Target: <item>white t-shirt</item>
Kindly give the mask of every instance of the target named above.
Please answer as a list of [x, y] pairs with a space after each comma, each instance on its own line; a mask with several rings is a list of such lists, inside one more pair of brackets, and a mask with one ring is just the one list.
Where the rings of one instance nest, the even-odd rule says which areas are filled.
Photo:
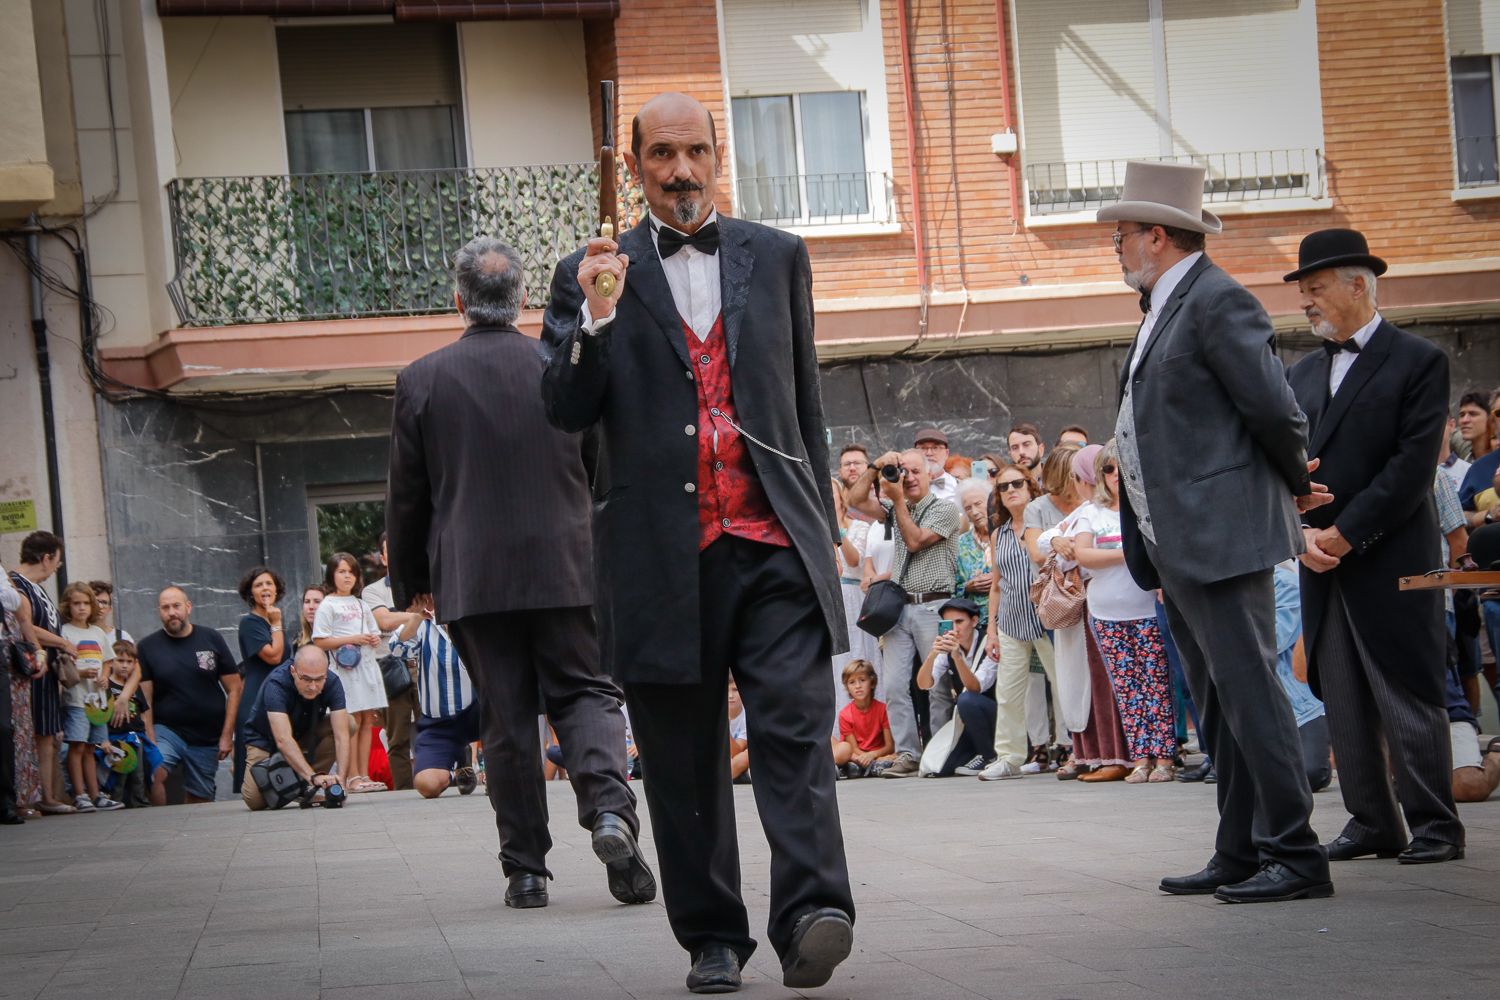
[[889, 539], [886, 535], [885, 522], [871, 523], [865, 542], [864, 557], [871, 560], [875, 574], [887, 574], [891, 572], [895, 551], [894, 528]]
[[[368, 633], [379, 633], [378, 628], [369, 609], [360, 598], [350, 595], [344, 596], [329, 594], [320, 604], [314, 620], [312, 634], [313, 638], [348, 638]], [[367, 662], [377, 668], [375, 647], [360, 645], [362, 665]]]
[[[372, 611], [377, 608], [383, 608], [394, 611], [392, 591], [387, 577], [363, 587], [360, 600]], [[375, 655], [380, 658], [391, 655], [389, 640], [398, 630], [394, 630], [390, 633], [381, 633], [381, 640], [375, 648]]]
[[[1124, 562], [1106, 568], [1089, 570], [1089, 582], [1087, 588], [1087, 603], [1089, 614], [1096, 619], [1107, 621], [1129, 621], [1155, 618], [1155, 597], [1153, 592], [1142, 590], [1135, 582]], [[1072, 531], [1073, 535], [1090, 532], [1094, 537], [1094, 547], [1098, 549], [1119, 550], [1123, 547], [1120, 514], [1097, 504], [1090, 504], [1078, 511]]]
[[731, 740], [740, 740], [748, 743], [748, 733], [746, 721], [746, 713], [742, 707], [741, 711], [738, 716], [729, 717], [729, 732]]
[[64, 689], [64, 703], [70, 706], [85, 707], [92, 695], [97, 702], [100, 694], [107, 700], [108, 674], [104, 665], [114, 658], [111, 637], [101, 627], [94, 625], [81, 628], [65, 622], [62, 626], [62, 637], [74, 644], [78, 651], [76, 664], [81, 673], [90, 668], [98, 669], [96, 676], [70, 688]]
[[[964, 659], [980, 683], [980, 693], [990, 690], [994, 685], [997, 674], [997, 663], [984, 654], [976, 633], [974, 644], [964, 654]], [[937, 656], [934, 660], [932, 672], [935, 686], [952, 668], [951, 655], [944, 653]], [[975, 654], [980, 654], [979, 663], [975, 664]]]

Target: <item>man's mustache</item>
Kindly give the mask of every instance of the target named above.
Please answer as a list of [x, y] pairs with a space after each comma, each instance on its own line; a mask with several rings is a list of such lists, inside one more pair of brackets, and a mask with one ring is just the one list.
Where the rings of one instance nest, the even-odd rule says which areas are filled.
[[682, 180], [678, 181], [670, 181], [662, 184], [662, 191], [672, 193], [683, 193], [700, 192], [704, 189], [704, 185], [688, 180]]

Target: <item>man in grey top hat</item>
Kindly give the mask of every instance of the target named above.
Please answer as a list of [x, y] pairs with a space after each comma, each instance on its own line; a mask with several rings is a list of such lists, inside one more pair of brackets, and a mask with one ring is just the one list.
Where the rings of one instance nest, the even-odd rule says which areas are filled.
[[1121, 467], [1121, 512], [1127, 565], [1140, 587], [1160, 590], [1193, 700], [1199, 709], [1203, 744], [1217, 766], [1220, 820], [1215, 853], [1200, 873], [1162, 879], [1161, 890], [1174, 894], [1213, 894], [1224, 902], [1276, 901], [1332, 895], [1327, 858], [1308, 822], [1313, 802], [1303, 775], [1295, 720], [1277, 682], [1273, 566], [1303, 550], [1299, 513], [1332, 499], [1308, 479], [1307, 424], [1274, 353], [1272, 323], [1256, 299], [1204, 255], [1205, 235], [1221, 231], [1220, 220], [1202, 209], [1204, 168], [1187, 164], [1134, 162], [1127, 164], [1122, 201], [1099, 211], [1098, 220], [1116, 222], [1113, 240], [1127, 285], [1141, 294], [1143, 320], [1122, 370], [1116, 435]]

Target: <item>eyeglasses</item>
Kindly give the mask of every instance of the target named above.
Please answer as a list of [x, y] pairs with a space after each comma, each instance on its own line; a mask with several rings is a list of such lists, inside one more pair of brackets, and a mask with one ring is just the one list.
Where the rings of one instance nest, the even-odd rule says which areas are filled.
[[1124, 239], [1131, 235], [1136, 235], [1141, 233], [1150, 232], [1150, 228], [1144, 228], [1122, 233], [1118, 231], [1112, 233], [1112, 238], [1113, 246], [1116, 252], [1120, 251], [1122, 247]]
[[1009, 490], [1013, 488], [1020, 489], [1025, 488], [1027, 480], [1023, 479], [999, 481], [997, 484], [999, 489], [1004, 490]]
[[326, 682], [326, 674], [314, 677], [310, 677], [293, 672], [292, 677], [298, 682], [309, 685], [318, 685], [320, 686]]
[[1113, 474], [1117, 472], [1117, 466], [1113, 464], [1106, 464], [1101, 471], [1105, 474]]

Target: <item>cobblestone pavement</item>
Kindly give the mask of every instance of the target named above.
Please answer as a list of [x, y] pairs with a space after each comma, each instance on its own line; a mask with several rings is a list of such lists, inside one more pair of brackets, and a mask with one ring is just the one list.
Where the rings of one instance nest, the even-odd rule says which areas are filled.
[[[249, 814], [238, 802], [56, 818], [0, 830], [0, 996], [32, 998], [326, 998], [446, 1000], [450, 998], [533, 997], [562, 1000], [683, 997], [687, 959], [671, 939], [661, 906], [615, 905], [574, 813], [568, 786], [552, 784], [553, 896], [547, 910], [505, 910], [492, 815], [483, 795], [423, 801], [410, 792], [356, 796], [345, 810]], [[1335, 898], [1275, 905], [1227, 906], [1205, 898], [1171, 898], [1155, 889], [1161, 874], [1194, 871], [1210, 854], [1215, 812], [1211, 787], [1064, 783], [1043, 776], [986, 785], [970, 779], [842, 782], [838, 788], [858, 912], [854, 955], [816, 996], [874, 1000], [991, 998], [1444, 997], [1495, 997], [1500, 929], [1500, 799], [1462, 808], [1469, 832], [1467, 860], [1423, 868], [1371, 860], [1335, 866]], [[748, 788], [737, 788], [744, 884], [754, 929], [764, 929], [769, 858]], [[762, 947], [747, 968], [745, 996], [762, 1000], [789, 996], [770, 948]], [[1318, 795], [1315, 826], [1326, 841], [1346, 818], [1336, 789]]]

